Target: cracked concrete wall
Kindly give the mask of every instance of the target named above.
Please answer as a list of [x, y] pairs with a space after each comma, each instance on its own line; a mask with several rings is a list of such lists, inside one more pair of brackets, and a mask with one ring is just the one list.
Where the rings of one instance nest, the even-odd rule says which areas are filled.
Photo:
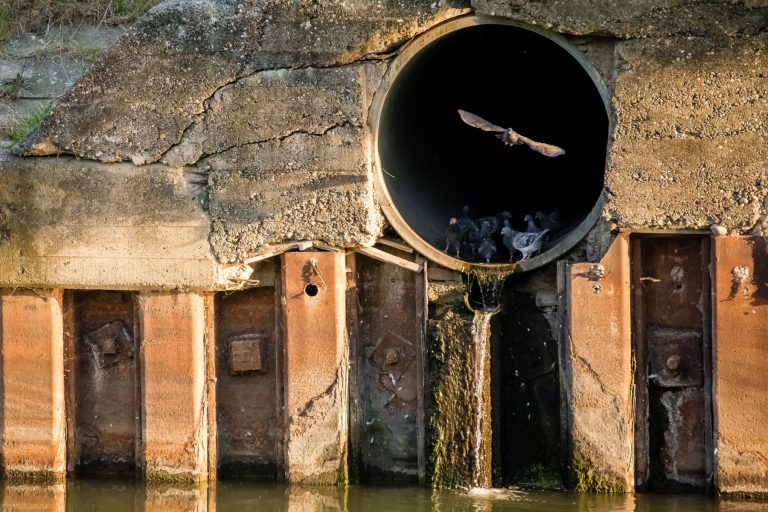
[[653, 227], [663, 229], [702, 229], [715, 222], [734, 232], [744, 233], [763, 229], [765, 213], [768, 129], [768, 35], [761, 34], [750, 37], [710, 38], [693, 37], [628, 41], [619, 45], [616, 52], [619, 60], [613, 104], [617, 120], [606, 176], [606, 187], [609, 197], [606, 210], [611, 219], [622, 227]]
[[[523, 2], [512, 0], [439, 1], [318, 4], [313, 2], [172, 1], [157, 6], [114, 44], [94, 67], [64, 95], [45, 122], [15, 150], [23, 155], [70, 155], [103, 163], [94, 172], [166, 170], [186, 177], [186, 193], [200, 206], [198, 245], [205, 239], [211, 249], [195, 248], [201, 262], [187, 272], [195, 275], [162, 283], [163, 278], [137, 279], [112, 277], [112, 286], [158, 286], [227, 287], [226, 265], [242, 260], [266, 245], [302, 238], [338, 246], [373, 245], [384, 224], [373, 191], [374, 160], [367, 110], [385, 70], [403, 44], [442, 21], [467, 13], [501, 16], [560, 32], [584, 53], [606, 83], [615, 127], [608, 148], [603, 232], [618, 227], [655, 227], [669, 229], [703, 229], [715, 221], [733, 232], [762, 232], [764, 223], [765, 142], [768, 135], [768, 84], [761, 71], [766, 68], [768, 8], [755, 1], [706, 2], [649, 0], [620, 6], [610, 2]], [[48, 264], [35, 283], [53, 281], [66, 269]], [[26, 168], [29, 164], [7, 156], [0, 164], [5, 173]], [[80, 165], [60, 165], [61, 160], [41, 159], [34, 165], [74, 171]], [[92, 233], [78, 241], [98, 252], [98, 244], [86, 240], [111, 239], [106, 233]], [[21, 237], [5, 239], [3, 249], [21, 253]], [[33, 282], [16, 272], [5, 271], [4, 282]], [[109, 278], [82, 283], [89, 286], [107, 286]], [[133, 244], [151, 254], [153, 245]], [[31, 238], [49, 236], [38, 229]]]

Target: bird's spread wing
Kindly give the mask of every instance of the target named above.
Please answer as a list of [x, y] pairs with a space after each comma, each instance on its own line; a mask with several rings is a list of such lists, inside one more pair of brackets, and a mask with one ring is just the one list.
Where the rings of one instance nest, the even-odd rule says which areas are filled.
[[473, 127], [478, 128], [484, 131], [495, 132], [501, 133], [504, 132], [504, 128], [495, 125], [476, 115], [471, 113], [464, 110], [459, 109], [458, 112], [462, 120], [467, 124]]
[[559, 156], [565, 153], [563, 149], [557, 146], [540, 142], [534, 141], [518, 133], [519, 139], [524, 143], [531, 149], [549, 157], [554, 157]]

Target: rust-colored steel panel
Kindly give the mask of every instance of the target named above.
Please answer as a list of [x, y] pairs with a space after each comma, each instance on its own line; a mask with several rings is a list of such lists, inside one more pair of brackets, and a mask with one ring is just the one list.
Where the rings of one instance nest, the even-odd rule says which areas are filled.
[[323, 484], [335, 484], [345, 480], [347, 468], [348, 398], [348, 348], [345, 319], [345, 300], [346, 284], [344, 254], [334, 252], [289, 252], [281, 255], [284, 352], [284, 383], [285, 423], [287, 430], [285, 437], [285, 474], [290, 483]]
[[714, 314], [714, 390], [716, 446], [715, 473], [717, 489], [723, 493], [768, 493], [768, 395], [766, 391], [768, 370], [768, 246], [763, 238], [715, 237], [713, 261], [715, 279]]
[[560, 282], [566, 310], [564, 335], [561, 345], [561, 377], [564, 381], [564, 409], [566, 424], [569, 428], [570, 459], [566, 463], [590, 468], [595, 477], [617, 489], [629, 492], [634, 487], [633, 474], [633, 419], [631, 323], [630, 314], [630, 266], [627, 234], [619, 234], [600, 264], [580, 263], [568, 265]]
[[217, 430], [218, 434], [218, 474], [222, 477], [253, 478], [261, 480], [275, 480], [281, 467], [278, 460], [277, 444], [281, 441], [277, 411], [278, 400], [276, 352], [282, 348], [276, 335], [274, 287], [265, 287], [230, 293], [217, 294], [216, 303]]
[[0, 291], [0, 338], [2, 345], [2, 460], [5, 477], [12, 478], [61, 478], [66, 472], [66, 460], [64, 368], [62, 297], [59, 290], [6, 290]]
[[636, 285], [641, 287], [644, 299], [645, 317], [649, 324], [672, 328], [688, 329], [702, 324], [701, 294], [709, 291], [703, 289], [702, 264], [701, 250], [702, 237], [696, 236], [681, 237], [673, 236], [648, 236], [640, 238], [642, 259], [633, 263], [641, 265], [642, 272]]
[[360, 477], [364, 481], [376, 482], [380, 481], [417, 483], [419, 479], [419, 455], [418, 451], [419, 425], [419, 395], [423, 362], [423, 294], [417, 292], [423, 285], [424, 273], [417, 273], [359, 255], [356, 262], [358, 301], [359, 305], [356, 356], [358, 374], [352, 407], [357, 410], [355, 427], [358, 446], [353, 447], [358, 456]]
[[660, 447], [659, 462], [667, 481], [697, 487], [706, 486], [705, 445], [705, 423], [702, 418], [705, 396], [703, 387], [686, 387], [688, 388], [665, 390], [661, 392], [658, 400], [659, 414], [663, 418], [665, 443]]
[[652, 327], [647, 330], [648, 356], [648, 378], [651, 385], [668, 388], [677, 387], [703, 386], [703, 369], [702, 336], [701, 330]]
[[634, 297], [636, 381], [637, 396], [636, 433], [636, 471], [638, 487], [668, 490], [705, 487], [710, 471], [710, 435], [708, 351], [709, 343], [709, 278], [707, 270], [709, 248], [708, 239], [700, 236], [659, 236], [647, 235], [634, 238], [633, 285], [636, 291]]
[[130, 292], [108, 291], [79, 291], [66, 293], [71, 294], [72, 313], [71, 319], [73, 359], [69, 361], [72, 398], [74, 405], [74, 430], [71, 445], [74, 450], [74, 468], [77, 473], [133, 476], [136, 469], [136, 417], [138, 413], [136, 402], [136, 376], [133, 296]]

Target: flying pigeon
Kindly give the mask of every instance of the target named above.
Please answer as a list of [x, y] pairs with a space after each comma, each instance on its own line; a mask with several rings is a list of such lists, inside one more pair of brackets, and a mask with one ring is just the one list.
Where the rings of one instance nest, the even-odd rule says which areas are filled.
[[541, 227], [547, 229], [554, 231], [558, 230], [561, 226], [561, 216], [559, 211], [556, 207], [552, 212], [548, 214], [538, 211], [535, 215], [536, 219]]
[[450, 219], [448, 227], [445, 230], [445, 236], [446, 246], [443, 252], [448, 253], [450, 247], [455, 248], [457, 258], [459, 258], [460, 249], [464, 235], [461, 231], [457, 219], [454, 217]]
[[537, 233], [532, 233], [518, 232], [505, 225], [501, 232], [504, 245], [509, 249], [510, 255], [510, 263], [513, 259], [514, 251], [519, 251], [522, 255], [521, 261], [527, 260], [541, 249], [545, 237], [549, 230], [545, 229]]
[[487, 262], [485, 263], [490, 263], [490, 260], [494, 258], [497, 252], [497, 248], [495, 242], [489, 237], [482, 240], [479, 245], [477, 249], [477, 254]]
[[524, 219], [527, 223], [526, 232], [529, 233], [537, 233], [543, 230], [536, 224], [533, 215], [527, 214]]
[[505, 144], [511, 146], [525, 144], [531, 149], [545, 156], [552, 157], [556, 157], [566, 153], [563, 149], [554, 145], [534, 141], [524, 136], [519, 134], [510, 128], [505, 128], [495, 125], [476, 115], [466, 111], [459, 109], [458, 112], [462, 120], [467, 124], [473, 127], [486, 131], [497, 133], [497, 137]]
[[507, 221], [512, 218], [511, 214], [507, 211], [503, 211], [492, 216], [482, 217], [477, 220], [478, 224], [481, 225], [485, 222], [488, 222], [490, 225], [490, 233], [493, 234], [500, 231], [503, 226], [504, 221]]

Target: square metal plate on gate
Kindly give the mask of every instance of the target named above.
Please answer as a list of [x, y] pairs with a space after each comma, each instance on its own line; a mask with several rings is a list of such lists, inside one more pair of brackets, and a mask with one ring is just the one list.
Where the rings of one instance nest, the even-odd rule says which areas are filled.
[[228, 339], [228, 349], [230, 372], [231, 375], [239, 375], [251, 373], [262, 373], [266, 372], [266, 368], [264, 356], [264, 348], [266, 344], [266, 335], [261, 333], [251, 333], [242, 335], [234, 336]]
[[649, 383], [661, 387], [687, 387], [703, 385], [703, 369], [702, 336], [700, 330], [659, 327], [652, 327], [647, 330], [648, 347]]

